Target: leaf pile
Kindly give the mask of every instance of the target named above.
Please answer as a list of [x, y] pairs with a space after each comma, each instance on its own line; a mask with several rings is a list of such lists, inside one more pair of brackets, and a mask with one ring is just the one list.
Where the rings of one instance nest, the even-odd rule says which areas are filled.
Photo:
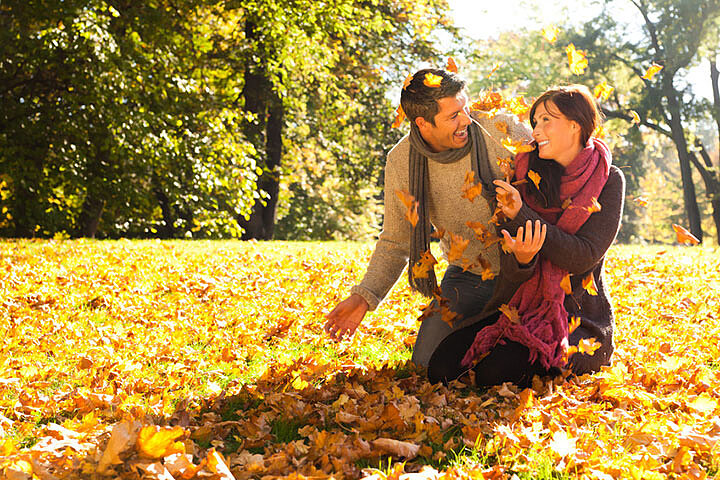
[[410, 294], [404, 279], [377, 311], [368, 316], [352, 340], [334, 345], [322, 331], [323, 316], [361, 277], [372, 249], [370, 244], [250, 242], [55, 242], [0, 242], [0, 329], [0, 477], [13, 479], [112, 478], [364, 478], [538, 478], [548, 467], [555, 478], [706, 478], [718, 473], [720, 449], [720, 252], [706, 247], [612, 247], [606, 265], [616, 317], [614, 365], [596, 374], [578, 378], [536, 379], [532, 389], [520, 390], [509, 384], [481, 391], [463, 385], [433, 386], [408, 361], [423, 300]]

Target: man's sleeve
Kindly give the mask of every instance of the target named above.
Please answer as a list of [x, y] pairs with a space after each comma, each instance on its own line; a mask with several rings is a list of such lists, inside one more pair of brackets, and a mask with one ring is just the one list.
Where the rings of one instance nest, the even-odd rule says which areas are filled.
[[384, 202], [384, 212], [383, 229], [379, 237], [369, 263], [368, 268], [362, 282], [351, 289], [351, 293], [358, 294], [366, 300], [370, 310], [374, 310], [396, 282], [408, 262], [411, 225], [405, 217], [406, 208], [395, 192], [408, 189], [406, 178], [407, 174], [403, 175], [398, 166], [400, 160], [389, 155], [385, 171]]

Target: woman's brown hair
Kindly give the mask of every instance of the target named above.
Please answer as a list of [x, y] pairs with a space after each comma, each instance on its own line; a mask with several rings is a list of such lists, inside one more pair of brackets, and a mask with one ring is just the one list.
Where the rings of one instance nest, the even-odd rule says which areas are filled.
[[[581, 131], [580, 138], [581, 146], [584, 148], [593, 133], [602, 123], [602, 114], [595, 98], [586, 86], [574, 84], [563, 86], [558, 86], [550, 88], [534, 101], [529, 112], [531, 125], [534, 129], [536, 125], [534, 114], [539, 105], [543, 105], [550, 116], [555, 116], [552, 111], [558, 111], [569, 120], [574, 121], [580, 126]], [[529, 169], [538, 173], [543, 180], [538, 190], [532, 181], [528, 181], [528, 190], [536, 199], [547, 207], [560, 206], [559, 194], [560, 180], [565, 168], [552, 159], [540, 159], [537, 146], [534, 150], [530, 152]], [[548, 108], [548, 102], [556, 108]]]

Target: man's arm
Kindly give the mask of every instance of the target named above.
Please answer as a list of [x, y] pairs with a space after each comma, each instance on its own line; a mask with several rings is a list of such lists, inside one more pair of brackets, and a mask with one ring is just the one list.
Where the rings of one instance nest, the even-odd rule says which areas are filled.
[[399, 190], [408, 190], [408, 175], [407, 160], [409, 153], [409, 143], [404, 139], [389, 153], [385, 170], [383, 231], [381, 232], [362, 282], [351, 289], [351, 295], [340, 303], [328, 314], [325, 329], [334, 338], [353, 334], [367, 312], [375, 309], [398, 279], [408, 261], [411, 226], [405, 215], [406, 209], [395, 192]]

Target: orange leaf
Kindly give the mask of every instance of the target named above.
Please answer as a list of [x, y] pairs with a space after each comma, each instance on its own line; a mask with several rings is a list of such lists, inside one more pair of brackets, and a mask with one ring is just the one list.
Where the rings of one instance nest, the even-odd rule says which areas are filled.
[[505, 315], [509, 319], [511, 323], [516, 324], [520, 324], [520, 319], [518, 310], [514, 307], [511, 307], [506, 304], [504, 304], [499, 307], [499, 311]]
[[419, 204], [412, 195], [408, 192], [404, 190], [396, 190], [395, 192], [398, 197], [407, 209], [405, 218], [410, 222], [413, 227], [415, 227], [419, 219], [418, 215], [417, 210]]
[[506, 135], [508, 134], [508, 127], [507, 123], [503, 122], [496, 122], [495, 125], [496, 129], [498, 130], [502, 133]]
[[634, 197], [633, 200], [636, 204], [642, 207], [646, 207], [648, 204], [647, 198], [643, 197], [644, 196], [640, 196], [638, 197]]
[[438, 75], [435, 75], [431, 73], [426, 73], [423, 83], [428, 87], [429, 87], [433, 88], [440, 87], [443, 79], [443, 77]]
[[525, 119], [526, 115], [529, 111], [530, 107], [525, 101], [524, 97], [520, 96], [511, 98], [507, 103], [506, 107], [509, 111], [515, 115], [522, 121]]
[[490, 78], [503, 64], [503, 62], [496, 62], [493, 66], [490, 73], [486, 76], [486, 78]]
[[582, 286], [590, 295], [594, 296], [598, 295], [597, 288], [592, 271], [583, 279]]
[[593, 337], [589, 338], [584, 338], [579, 341], [578, 346], [578, 352], [592, 356], [595, 352], [598, 349], [603, 345]]
[[533, 182], [538, 190], [539, 190], [539, 184], [541, 180], [541, 176], [534, 171], [533, 170], [529, 170], [527, 175], [529, 179]]
[[482, 222], [471, 222], [469, 221], [465, 224], [476, 233], [476, 238], [483, 243], [484, 248], [487, 248], [492, 245], [498, 242], [500, 239], [497, 235], [493, 234]]
[[403, 85], [403, 89], [405, 89], [409, 86], [413, 79], [414, 78], [414, 74], [409, 74], [404, 81]]
[[507, 137], [501, 141], [503, 147], [504, 147], [514, 155], [524, 152], [531, 152], [534, 148], [533, 146], [525, 144], [520, 140], [516, 141], [512, 140], [511, 138]]
[[603, 82], [595, 87], [593, 92], [595, 97], [602, 101], [606, 101], [612, 93], [614, 91], [614, 87], [607, 85], [607, 81], [603, 81]]
[[591, 197], [591, 205], [587, 207], [586, 208], [588, 212], [592, 214], [593, 213], [601, 211], [601, 206], [595, 197]]
[[141, 428], [136, 444], [137, 448], [141, 456], [157, 459], [176, 453], [185, 453], [185, 447], [184, 443], [174, 441], [185, 434], [185, 430], [179, 426], [172, 428], [166, 428], [162, 429], [158, 426], [154, 425], [149, 425]]
[[413, 276], [416, 278], [428, 278], [429, 270], [438, 262], [429, 250], [424, 252], [420, 260], [417, 262], [412, 267]]
[[575, 46], [571, 42], [566, 48], [566, 52], [568, 56], [569, 67], [572, 73], [576, 75], [582, 75], [587, 67], [588, 63], [586, 56], [586, 51], [576, 50]]
[[570, 275], [568, 272], [563, 278], [561, 281], [560, 285], [564, 292], [568, 295], [572, 294], [572, 288], [570, 280]]
[[559, 31], [559, 28], [555, 26], [548, 26], [544, 28], [543, 27], [542, 34], [547, 41], [551, 43], [554, 43], [557, 39]]
[[482, 184], [479, 182], [475, 184], [474, 174], [474, 170], [466, 172], [464, 183], [462, 188], [462, 192], [461, 198], [466, 198], [471, 202], [475, 201], [473, 200], [482, 193]]
[[219, 480], [227, 480], [235, 478], [229, 469], [222, 455], [213, 448], [208, 451], [206, 462], [207, 467], [212, 473], [217, 474], [212, 478], [216, 478]]
[[406, 117], [404, 111], [403, 112], [402, 106], [398, 106], [396, 110], [396, 116], [393, 122], [392, 127], [393, 128], [399, 128], [402, 123]]
[[501, 93], [488, 90], [484, 90], [480, 92], [478, 100], [472, 104], [471, 109], [489, 112], [498, 109], [502, 108], [505, 102]]
[[569, 323], [568, 334], [569, 334], [573, 332], [580, 326], [581, 322], [581, 318], [577, 316], [572, 316]]
[[672, 227], [676, 233], [678, 243], [685, 244], [696, 245], [700, 243], [699, 239], [693, 235], [693, 234], [683, 227], [673, 223]]
[[572, 205], [572, 200], [571, 198], [567, 198], [563, 203], [561, 207], [564, 210], [568, 208]]
[[445, 69], [446, 70], [457, 74], [458, 70], [456, 63], [452, 57], [448, 57], [447, 62]]
[[631, 115], [632, 119], [632, 124], [638, 124], [642, 121], [641, 120], [638, 113], [636, 111], [632, 110], [628, 113]]
[[444, 237], [446, 230], [443, 228], [438, 228], [431, 234], [431, 238], [441, 239]]
[[450, 232], [451, 242], [450, 247], [450, 251], [448, 254], [448, 261], [452, 262], [458, 260], [463, 257], [462, 256], [469, 243], [469, 239], [465, 239], [461, 236]]
[[645, 73], [641, 78], [648, 80], [652, 80], [656, 74], [662, 70], [663, 66], [653, 63], [647, 70]]

